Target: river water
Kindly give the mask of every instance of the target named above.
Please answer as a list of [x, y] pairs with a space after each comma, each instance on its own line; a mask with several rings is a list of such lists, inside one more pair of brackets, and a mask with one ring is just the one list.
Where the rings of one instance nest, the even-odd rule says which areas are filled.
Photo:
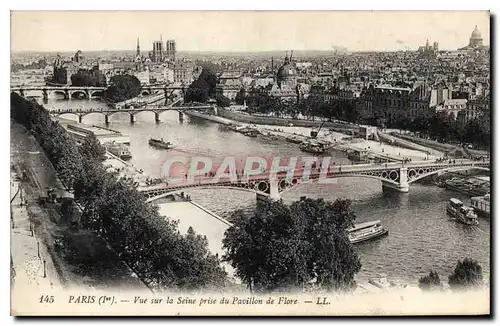
[[[482, 218], [478, 227], [466, 226], [449, 219], [445, 211], [447, 202], [451, 196], [469, 202], [467, 196], [430, 185], [416, 183], [411, 185], [410, 192], [406, 194], [383, 192], [380, 181], [366, 178], [341, 178], [333, 185], [317, 184], [303, 185], [282, 194], [284, 201], [290, 202], [304, 196], [329, 200], [344, 198], [352, 200], [358, 222], [379, 220], [390, 230], [387, 237], [357, 245], [363, 267], [357, 276], [358, 280], [384, 276], [394, 280], [414, 283], [431, 269], [436, 270], [444, 281], [452, 272], [457, 260], [469, 257], [477, 260], [489, 275], [490, 263], [490, 221]], [[131, 163], [153, 175], [161, 175], [161, 165], [169, 154], [165, 151], [160, 151], [147, 146], [149, 137], [162, 138], [175, 144], [177, 153], [215, 157], [259, 155], [268, 157], [279, 156], [286, 157], [303, 155], [296, 145], [280, 141], [271, 142], [255, 138], [249, 138], [237, 133], [222, 130], [220, 125], [207, 121], [186, 117], [182, 123], [176, 110], [161, 113], [161, 123], [155, 125], [153, 112], [138, 113], [134, 124], [130, 125], [128, 113], [111, 115], [109, 127], [130, 136], [132, 156]], [[195, 201], [224, 217], [239, 208], [250, 209], [256, 204], [255, 194], [241, 191], [217, 189], [193, 190], [187, 191]], [[46, 107], [88, 107], [97, 108], [104, 105], [96, 101], [74, 100], [68, 101], [50, 100]], [[84, 116], [84, 123], [105, 126], [103, 115], [97, 113]], [[350, 162], [343, 153], [335, 153], [336, 164]], [[173, 207], [163, 203], [161, 212], [168, 216]], [[62, 117], [75, 120], [75, 116], [69, 114]]]

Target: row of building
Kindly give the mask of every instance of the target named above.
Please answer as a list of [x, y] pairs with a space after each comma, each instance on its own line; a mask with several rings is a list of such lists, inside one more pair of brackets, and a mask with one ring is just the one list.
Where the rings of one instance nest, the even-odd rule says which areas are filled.
[[163, 83], [172, 84], [190, 84], [201, 72], [201, 67], [196, 66], [193, 62], [185, 59], [180, 60], [176, 60], [175, 55], [176, 54], [175, 41], [171, 40], [166, 42], [166, 46], [160, 41], [154, 41], [152, 50], [146, 58], [141, 53], [138, 39], [136, 54], [133, 60], [113, 60], [101, 61], [93, 59], [86, 59], [83, 55], [82, 51], [78, 50], [72, 58], [63, 58], [59, 56], [55, 59], [52, 72], [54, 74], [61, 70], [65, 71], [66, 78], [65, 83], [71, 85], [71, 76], [75, 74], [80, 70], [86, 70], [92, 75], [105, 77], [104, 83], [108, 84], [111, 78], [116, 75], [125, 74], [135, 75], [143, 85]]
[[387, 120], [415, 117], [441, 111], [451, 113], [456, 117], [467, 121], [480, 115], [490, 104], [490, 73], [489, 48], [483, 45], [481, 34], [476, 26], [470, 37], [468, 45], [453, 52], [440, 52], [437, 41], [432, 46], [428, 43], [414, 52], [353, 54], [336, 61], [310, 62], [303, 61], [295, 62], [292, 55], [286, 55], [282, 65], [275, 71], [274, 66], [274, 59], [271, 58], [270, 66], [261, 65], [259, 69], [242, 73], [226, 73], [220, 76], [216, 91], [234, 101], [239, 91], [244, 90], [245, 94], [263, 94], [287, 100], [296, 100], [302, 97], [314, 96], [327, 103], [348, 103], [357, 109], [363, 118], [375, 117]]

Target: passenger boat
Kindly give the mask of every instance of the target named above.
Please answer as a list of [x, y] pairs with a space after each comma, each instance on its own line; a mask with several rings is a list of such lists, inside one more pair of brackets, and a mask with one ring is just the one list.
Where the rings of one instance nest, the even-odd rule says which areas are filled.
[[489, 193], [483, 196], [472, 197], [471, 200], [471, 205], [478, 215], [481, 216], [489, 218], [490, 216], [490, 195]]
[[367, 222], [356, 224], [354, 227], [347, 230], [348, 232], [349, 239], [353, 244], [383, 236], [388, 234], [388, 229], [382, 226], [380, 220], [375, 221]]
[[467, 225], [478, 225], [479, 223], [477, 215], [472, 207], [464, 205], [463, 202], [455, 198], [451, 198], [448, 204], [446, 209], [448, 214], [449, 214], [453, 217], [458, 221]]
[[163, 141], [163, 139], [157, 140], [159, 139], [150, 138], [149, 141], [149, 145], [155, 147], [163, 149], [169, 149], [173, 148], [172, 143]]
[[113, 141], [114, 142], [108, 142], [103, 144], [107, 151], [121, 159], [130, 159], [132, 156], [127, 146], [121, 143], [117, 143]]

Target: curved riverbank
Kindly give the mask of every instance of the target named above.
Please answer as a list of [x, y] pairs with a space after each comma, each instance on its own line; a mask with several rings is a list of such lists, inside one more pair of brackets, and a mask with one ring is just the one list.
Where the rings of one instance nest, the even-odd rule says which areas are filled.
[[[310, 120], [306, 120], [286, 118], [252, 115], [242, 113], [218, 107], [217, 112], [218, 116], [240, 122], [252, 124], [272, 125], [281, 126], [290, 126], [291, 123], [293, 126], [302, 127], [318, 127], [322, 125], [324, 121], [318, 120], [314, 121]], [[356, 130], [358, 129], [358, 125], [352, 124], [332, 122], [324, 122], [324, 127], [328, 127], [333, 128], [339, 131], [343, 130], [347, 131]]]

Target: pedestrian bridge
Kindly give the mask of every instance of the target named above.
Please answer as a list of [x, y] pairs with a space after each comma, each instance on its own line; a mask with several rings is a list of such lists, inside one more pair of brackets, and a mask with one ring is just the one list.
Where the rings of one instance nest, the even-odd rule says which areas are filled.
[[232, 189], [252, 192], [262, 196], [268, 196], [275, 199], [279, 198], [280, 194], [296, 187], [301, 184], [314, 182], [328, 184], [335, 183], [335, 178], [346, 177], [357, 177], [378, 179], [382, 182], [382, 186], [400, 192], [408, 192], [410, 184], [419, 180], [435, 174], [448, 172], [468, 170], [490, 170], [490, 161], [461, 160], [441, 163], [425, 161], [402, 163], [360, 164], [339, 166], [331, 165], [327, 168], [322, 169], [316, 168], [307, 173], [304, 169], [298, 169], [289, 175], [285, 172], [272, 175], [268, 173], [251, 176], [240, 176], [216, 180], [212, 177], [201, 176], [192, 180], [183, 180], [174, 183], [136, 188], [147, 198], [147, 202], [152, 202], [172, 194], [189, 189], [208, 189], [219, 188]]
[[82, 123], [84, 116], [95, 113], [104, 115], [106, 124], [109, 123], [109, 117], [117, 113], [128, 113], [130, 116], [130, 121], [131, 123], [135, 122], [135, 115], [141, 112], [153, 112], [155, 117], [155, 122], [160, 122], [160, 114], [167, 111], [178, 111], [181, 115], [184, 111], [195, 110], [214, 110], [214, 107], [209, 105], [195, 106], [190, 106], [182, 105], [184, 106], [147, 105], [140, 107], [116, 108], [115, 107], [97, 108], [71, 108], [49, 109], [49, 113], [54, 116], [59, 116], [65, 114], [73, 114], [78, 116], [79, 123]]

